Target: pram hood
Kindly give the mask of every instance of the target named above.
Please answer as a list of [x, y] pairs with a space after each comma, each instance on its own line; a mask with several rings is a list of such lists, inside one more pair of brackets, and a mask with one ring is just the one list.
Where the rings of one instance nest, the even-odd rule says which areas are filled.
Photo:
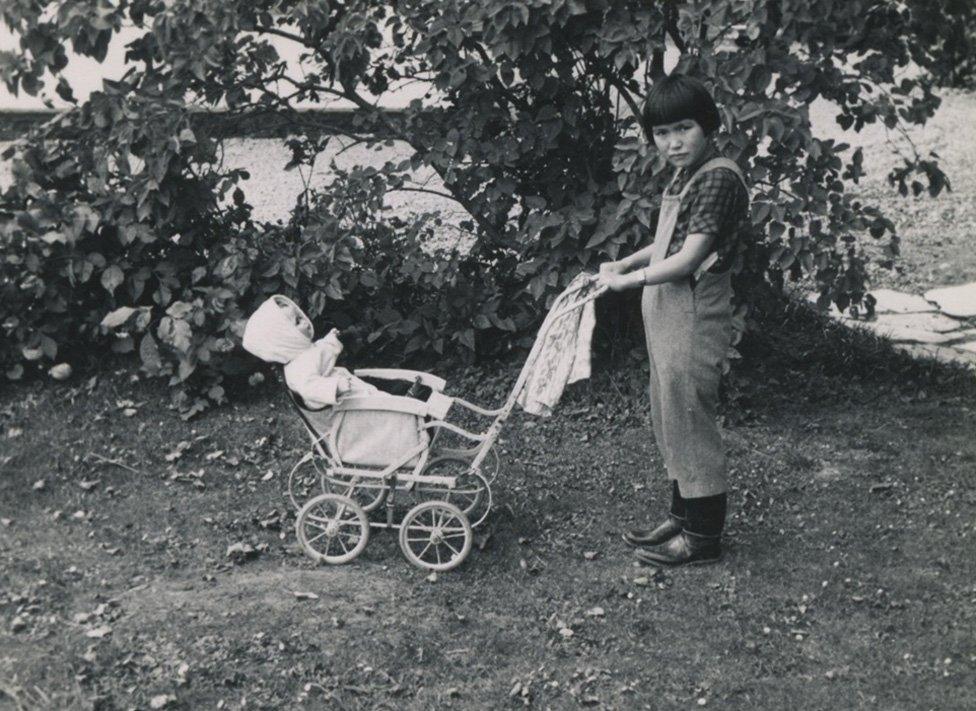
[[[284, 296], [274, 295], [266, 300], [251, 316], [246, 323], [243, 339], [244, 349], [266, 362], [286, 364], [311, 347], [314, 330], [311, 322], [301, 309], [291, 300]], [[301, 323], [297, 324], [288, 311], [292, 308]]]

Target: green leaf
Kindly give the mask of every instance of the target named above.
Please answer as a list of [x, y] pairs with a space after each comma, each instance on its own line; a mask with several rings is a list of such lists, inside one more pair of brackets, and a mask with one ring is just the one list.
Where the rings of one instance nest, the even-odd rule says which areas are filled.
[[105, 315], [99, 324], [103, 329], [112, 330], [121, 326], [138, 310], [131, 307], [120, 307]]
[[109, 293], [114, 295], [115, 290], [124, 282], [124, 273], [120, 267], [116, 265], [111, 265], [101, 273], [101, 284]]
[[41, 239], [48, 244], [54, 244], [59, 243], [64, 244], [68, 241], [66, 236], [61, 231], [51, 230], [41, 235]]
[[166, 309], [166, 314], [174, 319], [183, 319], [193, 311], [193, 305], [182, 301], [175, 301]]
[[587, 242], [584, 249], [592, 249], [606, 241], [610, 235], [609, 230], [597, 229]]
[[461, 344], [471, 351], [475, 351], [475, 340], [474, 331], [471, 329], [464, 329], [458, 333], [458, 338]]

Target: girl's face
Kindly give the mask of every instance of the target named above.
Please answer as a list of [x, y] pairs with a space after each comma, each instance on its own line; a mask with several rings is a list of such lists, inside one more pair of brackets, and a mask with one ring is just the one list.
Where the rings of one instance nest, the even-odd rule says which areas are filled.
[[707, 144], [707, 136], [697, 121], [690, 119], [684, 119], [673, 123], [653, 126], [651, 133], [658, 150], [662, 153], [673, 166], [680, 168], [693, 164], [706, 148]]

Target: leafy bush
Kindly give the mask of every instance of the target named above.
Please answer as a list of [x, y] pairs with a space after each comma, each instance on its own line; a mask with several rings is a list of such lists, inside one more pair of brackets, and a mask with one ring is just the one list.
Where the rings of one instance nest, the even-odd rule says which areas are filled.
[[[129, 160], [121, 160], [95, 148], [117, 139], [95, 123], [85, 126], [85, 154], [75, 142], [35, 141], [14, 157], [14, 183], [4, 196], [6, 204], [31, 204], [2, 225], [3, 262], [0, 266], [0, 320], [4, 336], [0, 350], [8, 379], [20, 379], [27, 370], [78, 359], [96, 344], [118, 353], [137, 352], [148, 375], [168, 377], [178, 406], [190, 416], [211, 401], [225, 399], [224, 377], [249, 373], [255, 364], [237, 349], [245, 318], [271, 293], [288, 293], [305, 305], [312, 319], [346, 329], [354, 352], [360, 347], [363, 358], [378, 358], [391, 349], [408, 357], [420, 351], [474, 351], [475, 329], [516, 330], [485, 268], [474, 257], [422, 249], [436, 226], [434, 215], [419, 215], [410, 223], [387, 224], [376, 219], [387, 179], [373, 170], [335, 171], [336, 180], [327, 193], [306, 193], [288, 225], [255, 225], [242, 190], [231, 187], [240, 174], [211, 171], [206, 159], [215, 146], [193, 135], [188, 116], [177, 111], [169, 117], [157, 114], [128, 141]], [[179, 136], [179, 150], [170, 152], [173, 136]], [[113, 97], [124, 110], [125, 98]], [[160, 155], [169, 159], [161, 169]]]
[[[46, 72], [57, 76], [67, 61], [64, 46], [100, 61], [124, 22], [140, 33], [126, 48], [130, 72], [14, 149], [16, 182], [3, 196], [2, 361], [9, 377], [20, 377], [26, 367], [73, 357], [73, 350], [104, 344], [139, 353], [147, 371], [169, 377], [185, 410], [197, 405], [189, 391], [223, 399], [222, 377], [247, 369], [233, 354], [243, 316], [274, 290], [296, 295], [313, 313], [352, 329], [366, 352], [397, 362], [412, 354], [493, 352], [530, 339], [542, 308], [577, 272], [643, 245], [654, 220], [655, 198], [666, 177], [663, 161], [639, 137], [642, 94], [663, 71], [666, 43], [680, 50], [677, 70], [705, 79], [723, 107], [719, 147], [746, 167], [754, 188], [752, 218], [757, 240], [735, 266], [745, 284], [815, 278], [826, 301], [845, 308], [865, 295], [863, 237], [886, 238], [889, 258], [898, 252], [893, 225], [883, 214], [852, 199], [844, 188], [864, 175], [861, 154], [811, 134], [807, 105], [820, 96], [837, 103], [840, 125], [923, 123], [938, 106], [932, 75], [942, 43], [906, 6], [871, 0], [782, 3], [768, 0], [646, 3], [606, 0], [445, 2], [356, 0], [339, 5], [269, 0], [131, 0], [89, 11], [86, 2], [64, 2], [53, 15], [40, 3], [7, 4], [0, 15], [21, 39], [20, 51], [0, 53], [0, 71], [10, 90], [36, 93]], [[285, 225], [255, 225], [237, 182], [243, 175], [219, 168], [219, 142], [192, 127], [190, 109], [226, 105], [232, 114], [252, 117], [270, 111], [292, 122], [292, 165], [311, 164], [328, 142], [293, 106], [339, 98], [355, 107], [353, 119], [335, 130], [367, 144], [391, 137], [407, 142], [414, 154], [402, 163], [343, 172], [322, 192], [304, 191]], [[411, 169], [433, 169], [443, 187], [434, 189], [467, 209], [477, 240], [466, 255], [424, 251], [437, 217], [422, 214], [408, 221], [383, 219], [379, 207], [389, 190], [432, 190], [411, 182]], [[934, 157], [914, 155], [889, 177], [898, 190], [937, 193], [948, 184]], [[431, 87], [429, 102], [416, 101], [394, 117], [375, 100], [401, 84], [420, 81]], [[304, 70], [298, 73], [282, 59], [270, 38], [300, 47]], [[895, 78], [909, 64], [919, 68], [910, 78]], [[61, 80], [57, 93], [70, 102], [71, 89]]]
[[969, 0], [917, 0], [910, 3], [914, 24], [914, 31], [922, 42], [933, 47], [927, 67], [940, 86], [964, 89], [976, 87], [976, 4]]

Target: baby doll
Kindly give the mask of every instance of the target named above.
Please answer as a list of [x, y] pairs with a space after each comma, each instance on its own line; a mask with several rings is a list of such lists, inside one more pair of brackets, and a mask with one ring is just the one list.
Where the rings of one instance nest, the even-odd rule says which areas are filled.
[[335, 366], [336, 361], [343, 348], [337, 329], [332, 329], [324, 338], [320, 339], [287, 364], [284, 369], [285, 380], [289, 388], [300, 395], [309, 408], [318, 408], [335, 405], [341, 397], [352, 394], [361, 395], [377, 392], [375, 387], [358, 378], [345, 368]]
[[276, 295], [265, 301], [247, 322], [243, 338], [244, 348], [263, 360], [283, 364], [286, 385], [299, 396], [309, 408], [316, 409], [334, 405], [344, 396], [369, 394], [378, 392], [375, 387], [358, 378], [344, 368], [334, 366], [343, 346], [335, 328], [323, 338], [313, 342], [313, 327], [309, 319], [296, 304], [286, 297]]

